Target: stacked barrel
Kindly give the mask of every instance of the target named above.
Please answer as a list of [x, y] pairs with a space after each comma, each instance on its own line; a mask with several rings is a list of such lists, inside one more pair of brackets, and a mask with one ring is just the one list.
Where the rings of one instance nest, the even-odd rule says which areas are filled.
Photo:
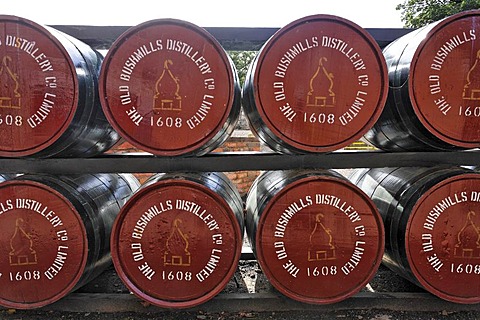
[[0, 240], [2, 244], [1, 276], [0, 304], [11, 308], [26, 309], [41, 307], [53, 303], [96, 277], [110, 265], [110, 236], [112, 224], [124, 203], [138, 187], [138, 182], [132, 175], [112, 174], [87, 174], [64, 176], [38, 175], [25, 175], [6, 181], [0, 185], [0, 204], [2, 211], [0, 222], [2, 229]]
[[[437, 151], [479, 148], [480, 84], [476, 77], [480, 54], [480, 45], [476, 41], [478, 10], [453, 16], [410, 33], [381, 50], [371, 35], [355, 23], [340, 17], [322, 14], [303, 17], [279, 29], [260, 49], [250, 67], [242, 90], [235, 67], [225, 50], [209, 32], [191, 23], [175, 19], [155, 19], [127, 29], [112, 45], [105, 57], [84, 43], [54, 29], [18, 17], [0, 16], [0, 110], [0, 157], [98, 157], [124, 140], [156, 157], [201, 157], [222, 145], [233, 132], [243, 105], [253, 135], [275, 152], [283, 154], [326, 153], [336, 151], [362, 138], [383, 151]], [[321, 304], [336, 303], [355, 295], [373, 278], [381, 262], [401, 275], [443, 299], [459, 303], [480, 303], [480, 287], [464, 285], [475, 282], [480, 273], [479, 173], [470, 169], [443, 166], [428, 168], [382, 168], [354, 170], [346, 177], [336, 171], [307, 169], [262, 172], [251, 187], [244, 201], [229, 177], [220, 172], [158, 172], [142, 184], [131, 174], [1, 175], [0, 191], [1, 259], [0, 268], [0, 305], [13, 308], [36, 308], [55, 302], [99, 275], [112, 262], [121, 281], [139, 298], [162, 308], [189, 308], [206, 302], [221, 292], [236, 272], [245, 232], [260, 266], [273, 287], [286, 296], [304, 303]]]
[[480, 274], [480, 250], [478, 220], [480, 177], [478, 173], [464, 168], [436, 167], [428, 168], [413, 168], [363, 169], [355, 172], [350, 179], [370, 196], [377, 206], [385, 225], [386, 238], [384, 262], [387, 266], [410, 281], [419, 285], [442, 299], [458, 303], [480, 303], [479, 289], [477, 280]]
[[[458, 303], [480, 303], [480, 288], [477, 284], [480, 271], [479, 239], [478, 198], [479, 177], [477, 172], [459, 167], [435, 166], [419, 168], [379, 168], [355, 170], [349, 179], [361, 188], [375, 203], [384, 221], [386, 237], [384, 264], [407, 279], [443, 299]], [[478, 148], [480, 144], [480, 127], [478, 121], [480, 114], [477, 74], [480, 46], [477, 40], [479, 10], [473, 10], [454, 15], [411, 32], [389, 44], [383, 51], [389, 71], [389, 92], [387, 102], [379, 119], [363, 138], [380, 149], [387, 151], [419, 151], [418, 156], [422, 156], [420, 151], [446, 151]]]
[[129, 29], [114, 42], [109, 51], [102, 66], [100, 90], [103, 108], [110, 122], [119, 133], [130, 143], [140, 149], [159, 156], [202, 155], [211, 151], [224, 142], [233, 131], [240, 112], [240, 86], [235, 68], [229, 57], [217, 41], [205, 30], [185, 21], [170, 19], [162, 19], [145, 22]]
[[243, 105], [253, 133], [273, 150], [283, 153], [303, 153], [326, 152], [338, 150], [361, 138], [379, 117], [387, 97], [387, 72], [384, 58], [376, 42], [365, 30], [350, 21], [339, 17], [326, 15], [317, 15], [302, 18], [289, 24], [278, 31], [265, 43], [251, 65], [243, 89]]
[[477, 122], [480, 116], [478, 66], [480, 55], [480, 44], [476, 40], [478, 28], [477, 20], [479, 12], [474, 10], [457, 14], [414, 31], [394, 41], [383, 50], [389, 71], [389, 94], [386, 106], [379, 120], [365, 136], [366, 140], [381, 149], [391, 151], [411, 151], [448, 150], [478, 148], [480, 144], [480, 129]]
[[[128, 174], [97, 174], [62, 175], [33, 174], [15, 175], [2, 175], [0, 202], [1, 248], [0, 304], [5, 307], [24, 309], [37, 308], [53, 303], [96, 277], [111, 264], [110, 251], [110, 235], [113, 222], [124, 203], [139, 186], [135, 176]], [[11, 16], [0, 16], [0, 50], [1, 54], [0, 79], [0, 155], [4, 157], [25, 157], [36, 158], [59, 157], [90, 157], [101, 154], [114, 146], [122, 139], [109, 123], [102, 110], [98, 93], [98, 78], [103, 59], [101, 54], [80, 41], [52, 28], [22, 18]]]
[[[244, 229], [243, 202], [235, 186], [223, 173], [179, 173], [172, 174], [156, 173], [140, 187], [139, 181], [131, 174], [36, 175], [2, 176], [1, 199], [2, 250], [0, 304], [12, 308], [28, 309], [41, 307], [56, 301], [95, 278], [113, 262], [121, 278], [132, 292], [156, 305], [171, 308], [185, 308], [203, 303], [218, 294], [232, 278], [240, 259]], [[166, 19], [150, 21], [131, 28], [114, 43], [105, 57], [85, 44], [56, 30], [19, 17], [2, 16], [2, 64], [0, 70], [2, 81], [1, 155], [7, 157], [91, 157], [100, 155], [125, 140], [140, 149], [158, 156], [199, 156], [211, 151], [224, 142], [233, 131], [240, 112], [240, 86], [234, 65], [220, 44], [205, 30], [185, 21]]]
[[381, 261], [384, 247], [384, 234], [382, 221], [372, 201], [358, 188], [334, 171], [301, 171], [273, 171], [265, 172], [258, 177], [249, 192], [246, 202], [246, 228], [253, 250], [262, 269], [274, 287], [290, 298], [303, 302], [319, 304], [332, 303], [344, 300], [358, 292], [373, 278]]
[[230, 180], [222, 173], [173, 173], [154, 175], [145, 183], [123, 208], [117, 220], [112, 233], [112, 241], [115, 245], [112, 254], [117, 272], [128, 288], [140, 298], [157, 306], [168, 308], [185, 308], [195, 306], [207, 301], [223, 290], [234, 274], [240, 259], [244, 229], [243, 205], [240, 195]]
[[98, 77], [103, 58], [101, 54], [83, 43], [55, 29], [21, 18], [10, 16], [0, 16], [1, 32], [1, 53], [0, 80], [2, 84], [0, 94], [0, 155], [6, 157], [32, 156], [37, 157], [78, 157], [93, 156], [103, 153], [112, 147], [120, 140], [120, 136], [113, 129], [102, 112], [98, 92]]

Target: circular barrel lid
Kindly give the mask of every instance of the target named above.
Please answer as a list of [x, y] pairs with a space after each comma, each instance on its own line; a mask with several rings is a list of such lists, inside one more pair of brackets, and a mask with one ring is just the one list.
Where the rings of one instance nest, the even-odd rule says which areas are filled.
[[480, 303], [480, 288], [479, 284], [480, 273], [480, 176], [476, 174], [463, 174], [446, 179], [428, 190], [416, 203], [409, 218], [406, 233], [406, 246], [407, 256], [412, 272], [425, 289], [443, 299], [458, 303]]
[[84, 271], [87, 259], [88, 250], [86, 238], [86, 232], [79, 214], [68, 200], [55, 190], [47, 186], [36, 182], [10, 180], [0, 185], [0, 255], [0, 305], [11, 308], [26, 309], [40, 307], [53, 303], [68, 294], [78, 282]]
[[223, 127], [232, 108], [234, 96], [234, 77], [231, 65], [223, 48], [207, 31], [188, 22], [174, 19], [159, 19], [146, 22], [129, 29], [117, 39], [108, 52], [103, 63], [100, 78], [100, 93], [103, 110], [113, 127], [130, 143], [140, 149], [157, 155], [172, 156], [181, 155], [193, 152], [209, 142]]
[[269, 281], [283, 294], [301, 302], [320, 304], [334, 303], [346, 299], [361, 290], [375, 274], [381, 261], [384, 247], [384, 235], [383, 224], [374, 204], [364, 193], [351, 183], [336, 178], [324, 177], [307, 177], [289, 184], [271, 199], [259, 219], [255, 245], [257, 258]]
[[273, 134], [291, 147], [308, 152], [325, 152], [339, 149], [357, 140], [373, 125], [380, 115], [387, 97], [388, 81], [386, 65], [381, 50], [373, 38], [364, 30], [352, 22], [339, 17], [327, 15], [314, 15], [299, 19], [282, 28], [272, 36], [261, 50], [254, 70], [253, 81], [255, 104], [261, 119]]
[[77, 108], [78, 98], [78, 84], [75, 67], [64, 46], [45, 28], [31, 21], [14, 16], [0, 15], [0, 81], [2, 85], [0, 89], [0, 156], [8, 156], [13, 157], [31, 155], [46, 148], [55, 142], [60, 136], [68, 128]]
[[409, 91], [413, 108], [418, 118], [428, 131], [441, 140], [456, 146], [467, 148], [480, 147], [480, 136], [478, 126], [480, 115], [480, 43], [476, 39], [480, 34], [480, 9], [456, 14], [439, 22], [426, 36], [415, 52], [410, 68]]
[[225, 200], [205, 186], [188, 180], [166, 179], [143, 188], [132, 197], [122, 209], [115, 222], [112, 233], [112, 256], [115, 267], [121, 279], [132, 292], [140, 298], [154, 305], [169, 308], [186, 308], [201, 304], [217, 295], [228, 283], [236, 270], [241, 253], [242, 237], [238, 223]]

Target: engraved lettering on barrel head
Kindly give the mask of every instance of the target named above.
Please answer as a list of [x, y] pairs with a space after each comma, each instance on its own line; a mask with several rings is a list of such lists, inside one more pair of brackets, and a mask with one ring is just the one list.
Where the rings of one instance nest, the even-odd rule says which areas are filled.
[[43, 122], [48, 116], [52, 110], [54, 106], [54, 100], [53, 100], [56, 96], [57, 95], [46, 92], [43, 101], [38, 110], [27, 119], [27, 121], [31, 128], [34, 128]]
[[471, 29], [467, 32], [462, 32], [461, 34], [457, 34], [453, 36], [443, 43], [438, 50], [435, 55], [431, 64], [431, 69], [433, 70], [440, 71], [449, 54], [455, 49], [461, 45], [476, 40], [476, 34], [474, 29]]
[[[25, 53], [34, 60], [42, 73], [47, 73], [44, 79], [46, 88], [50, 91], [44, 93], [44, 99], [36, 111], [34, 106], [30, 106], [25, 110], [22, 111], [22, 106], [26, 100], [30, 98], [25, 93], [26, 88], [21, 88], [22, 73], [18, 71], [22, 66], [19, 62], [18, 58], [14, 59], [12, 54], [7, 54], [0, 58], [0, 81], [1, 85], [0, 94], [0, 108], [4, 109], [5, 114], [0, 114], [0, 126], [21, 127], [26, 123], [33, 129], [42, 123], [49, 115], [54, 107], [56, 94], [51, 90], [57, 88], [57, 81], [56, 76], [51, 76], [54, 69], [52, 62], [48, 57], [41, 49], [34, 40], [30, 40], [16, 35], [6, 34], [3, 42], [6, 47], [14, 48]], [[25, 113], [31, 110], [33, 114], [27, 115]]]
[[[133, 100], [130, 86], [123, 84], [118, 87], [120, 101], [122, 106], [130, 106], [124, 111], [135, 126], [140, 126], [146, 120], [149, 127], [179, 129], [186, 123], [189, 129], [193, 129], [200, 125], [206, 119], [216, 97], [210, 92], [215, 90], [215, 78], [212, 77], [213, 71], [206, 57], [197, 49], [186, 42], [176, 39], [169, 38], [165, 40], [158, 39], [139, 46], [126, 60], [119, 77], [122, 82], [130, 82], [137, 66], [144, 58], [154, 53], [161, 54], [162, 69], [153, 87], [153, 113], [149, 110], [142, 111], [141, 106], [137, 104], [139, 99]], [[180, 61], [176, 62], [168, 52], [178, 52], [194, 63], [201, 75], [210, 75], [203, 80], [202, 85], [206, 90], [202, 101], [195, 111], [195, 105], [188, 105], [191, 101], [183, 101], [186, 95], [182, 95], [181, 86], [182, 81], [179, 72], [175, 72], [175, 65], [180, 65]], [[191, 116], [185, 115], [171, 114], [170, 111], [177, 111], [194, 112]]]
[[366, 70], [365, 62], [358, 52], [356, 52], [354, 48], [346, 41], [335, 37], [323, 36], [322, 39], [322, 46], [325, 47], [334, 49], [338, 51], [347, 57], [351, 62], [356, 71], [361, 70]]
[[[457, 234], [455, 238], [454, 252], [453, 255], [456, 259], [456, 261], [450, 263], [450, 268], [449, 272], [455, 274], [476, 275], [476, 276], [480, 275], [480, 220], [477, 213], [473, 210], [469, 210], [463, 219], [465, 220]], [[469, 200], [473, 202], [480, 202], [480, 192], [476, 191], [472, 191], [470, 195]]]
[[[287, 249], [289, 241], [286, 235], [287, 229], [290, 224], [292, 219], [303, 210], [312, 206], [325, 205], [335, 208], [344, 215], [353, 226], [353, 233], [356, 238], [352, 251], [352, 255], [348, 257], [345, 262], [337, 262], [344, 265], [337, 265], [333, 263], [327, 265], [323, 264], [328, 261], [333, 262], [338, 260], [337, 253], [338, 249], [333, 231], [327, 227], [326, 218], [327, 213], [320, 212], [315, 214], [308, 214], [313, 218], [314, 222], [308, 225], [313, 225], [313, 229], [309, 233], [309, 242], [305, 249], [305, 260], [310, 264], [305, 268], [306, 276], [311, 277], [334, 275], [341, 269], [345, 275], [349, 275], [361, 262], [365, 251], [366, 241], [360, 240], [367, 236], [365, 226], [361, 224], [362, 220], [360, 213], [356, 211], [354, 207], [335, 195], [325, 194], [317, 194], [313, 195], [307, 195], [290, 203], [277, 219], [273, 233], [274, 238], [283, 240], [277, 240], [272, 243], [277, 260], [284, 260], [287, 262], [282, 262], [282, 266], [289, 275], [295, 278], [298, 276], [298, 272], [304, 271], [303, 263], [296, 263], [292, 258], [286, 259], [290, 256]], [[328, 213], [330, 222], [334, 213]], [[318, 263], [313, 265], [310, 263]]]
[[280, 78], [284, 78], [287, 70], [290, 64], [295, 58], [298, 55], [308, 50], [319, 46], [318, 37], [315, 36], [311, 38], [302, 40], [298, 42], [292, 46], [284, 53], [279, 62], [276, 68], [275, 76]]
[[[11, 210], [27, 210], [38, 214], [48, 221], [54, 230], [56, 251], [54, 258], [51, 262], [45, 261], [46, 251], [38, 251], [38, 238], [31, 231], [30, 219], [27, 220], [22, 217], [17, 217], [9, 241], [8, 265], [12, 268], [8, 273], [10, 282], [41, 280], [45, 275], [45, 279], [50, 280], [54, 279], [61, 271], [64, 267], [67, 261], [69, 248], [67, 244], [69, 237], [67, 230], [63, 228], [63, 222], [56, 212], [38, 200], [26, 198], [18, 198], [14, 199], [8, 199], [4, 202], [0, 203], [1, 214]], [[24, 269], [35, 265], [37, 269]], [[46, 267], [41, 264], [47, 263]]]
[[67, 249], [68, 251], [68, 246], [59, 245], [57, 249], [57, 254], [52, 264], [44, 273], [44, 275], [48, 278], [46, 279], [52, 280], [63, 268], [67, 259], [68, 254]]
[[446, 197], [437, 203], [428, 213], [425, 219], [423, 226], [424, 228], [432, 231], [438, 218], [449, 208], [460, 203], [468, 201], [468, 197], [467, 192], [464, 191], [459, 193], [455, 193]]
[[40, 49], [36, 46], [36, 42], [31, 40], [26, 39], [13, 35], [6, 35], [6, 41], [5, 39], [6, 46], [14, 47], [25, 52], [35, 60], [40, 68], [42, 72], [52, 71], [54, 70], [51, 62], [43, 52], [37, 53]]
[[221, 249], [213, 248], [209, 259], [204, 268], [199, 271], [196, 275], [197, 281], [202, 282], [212, 274], [213, 274], [220, 262], [222, 250]]
[[479, 66], [480, 50], [476, 51], [475, 59], [464, 76], [464, 84], [462, 90], [462, 97], [463, 103], [458, 104], [449, 102], [449, 94], [446, 86], [451, 87], [450, 81], [442, 81], [442, 70], [445, 62], [450, 55], [456, 50], [460, 50], [463, 45], [471, 45], [476, 39], [476, 31], [472, 29], [453, 35], [440, 45], [435, 54], [430, 65], [431, 74], [429, 74], [428, 79], [430, 94], [433, 98], [433, 102], [440, 115], [447, 116], [452, 108], [458, 105], [458, 112], [455, 114], [460, 117], [480, 117], [480, 105], [476, 104], [472, 104], [472, 102], [480, 100], [480, 80], [477, 75]]
[[[435, 273], [441, 272], [446, 262], [451, 262], [451, 265], [459, 262], [466, 263], [474, 259], [480, 259], [480, 220], [474, 210], [469, 210], [464, 213], [461, 213], [463, 206], [458, 209], [456, 207], [465, 203], [478, 201], [478, 193], [475, 191], [462, 191], [458, 192], [454, 192], [435, 203], [425, 215], [423, 219], [423, 229], [425, 230], [421, 235], [421, 244], [422, 252], [428, 264]], [[445, 227], [445, 223], [438, 224], [439, 218], [451, 225], [451, 221], [456, 221], [449, 227], [448, 231], [442, 231]], [[457, 272], [454, 268], [451, 272]]]
[[[369, 85], [369, 75], [366, 63], [358, 51], [346, 41], [336, 37], [324, 36], [319, 39], [316, 35], [296, 43], [289, 48], [281, 57], [275, 68], [274, 75], [276, 79], [273, 83], [273, 93], [275, 101], [283, 103], [278, 108], [283, 116], [288, 122], [293, 123], [296, 118], [297, 114], [301, 114], [300, 118], [303, 123], [313, 125], [333, 125], [339, 121], [340, 125], [345, 126], [352, 122], [363, 109], [367, 103], [368, 94], [366, 90]], [[317, 109], [317, 107], [335, 107], [338, 102], [334, 87], [336, 81], [341, 81], [331, 70], [331, 62], [323, 53], [332, 49], [346, 57], [353, 67], [353, 72], [359, 87], [354, 101], [347, 103], [351, 106], [345, 111], [340, 108], [337, 112], [333, 109]], [[296, 98], [287, 96], [284, 81], [289, 68], [293, 61], [305, 52], [314, 50], [318, 51], [320, 56], [313, 68], [307, 81], [307, 91], [304, 102]]]
[[357, 90], [356, 96], [352, 104], [347, 111], [340, 116], [339, 119], [343, 126], [344, 125], [345, 125], [352, 121], [361, 111], [366, 101], [367, 92], [359, 90], [358, 92]]
[[63, 226], [63, 222], [61, 218], [54, 212], [56, 211], [51, 210], [45, 205], [41, 202], [37, 200], [32, 199], [20, 198], [15, 199], [15, 209], [23, 209], [30, 210], [41, 215], [55, 228], [60, 227], [58, 226]]
[[205, 57], [197, 50], [192, 46], [186, 42], [175, 39], [167, 39], [167, 49], [178, 52], [183, 54], [195, 63], [202, 75], [204, 75], [212, 72], [211, 68]]
[[120, 80], [129, 82], [136, 66], [141, 60], [152, 53], [163, 49], [162, 39], [158, 39], [158, 40], [149, 42], [148, 44], [144, 44], [139, 47], [132, 53], [128, 57], [123, 65], [122, 70], [120, 74]]
[[134, 226], [132, 234], [132, 238], [136, 239], [141, 240], [146, 228], [150, 221], [160, 214], [173, 209], [173, 200], [168, 200], [157, 203], [159, 204], [153, 205], [144, 212], [136, 222], [135, 226]]
[[199, 233], [188, 229], [181, 218], [174, 218], [172, 222], [167, 236], [163, 238], [164, 244], [161, 248], [161, 261], [160, 265], [151, 262], [147, 262], [148, 258], [141, 242], [133, 242], [130, 246], [133, 261], [139, 262], [138, 269], [147, 280], [152, 281], [158, 270], [162, 281], [191, 281], [196, 278], [199, 282], [205, 281], [208, 277], [214, 273], [220, 262], [223, 254], [222, 248], [223, 244], [223, 235], [218, 221], [216, 220], [214, 212], [210, 212], [201, 205], [193, 201], [182, 199], [167, 199], [151, 206], [139, 217], [134, 226], [131, 235], [131, 239], [142, 240], [149, 224], [160, 215], [168, 212], [174, 210], [190, 213], [200, 219], [207, 229], [212, 232], [212, 248], [207, 262], [198, 270], [192, 270], [195, 266], [195, 258], [193, 253], [190, 248], [195, 246], [193, 239], [197, 239], [201, 236], [191, 233]]

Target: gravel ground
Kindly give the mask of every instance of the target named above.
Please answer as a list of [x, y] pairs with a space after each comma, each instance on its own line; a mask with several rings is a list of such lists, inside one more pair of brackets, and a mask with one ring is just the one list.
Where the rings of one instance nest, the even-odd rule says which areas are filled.
[[113, 315], [109, 314], [90, 313], [28, 312], [28, 313], [17, 311], [9, 314], [7, 310], [0, 313], [1, 319], [21, 319], [25, 320], [42, 319], [56, 320], [67, 319], [82, 319], [109, 320], [113, 318], [116, 320], [132, 320], [137, 319], [148, 320], [153, 319], [176, 320], [190, 319], [199, 320], [250, 319], [257, 319], [264, 320], [269, 319], [288, 320], [297, 319], [301, 320], [320, 319], [341, 319], [376, 320], [412, 320], [416, 319], [423, 320], [434, 319], [457, 320], [472, 320], [480, 318], [479, 312], [469, 312], [451, 313], [446, 311], [438, 312], [390, 312], [383, 310], [371, 309], [373, 310], [356, 310], [348, 312], [331, 312], [319, 314], [318, 312], [310, 311], [252, 313], [248, 312], [232, 313], [226, 312], [218, 313], [196, 312], [172, 312], [148, 314], [122, 313]]

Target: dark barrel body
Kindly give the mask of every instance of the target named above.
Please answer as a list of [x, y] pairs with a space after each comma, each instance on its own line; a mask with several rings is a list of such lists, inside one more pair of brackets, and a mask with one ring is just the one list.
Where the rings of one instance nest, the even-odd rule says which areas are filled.
[[477, 93], [480, 85], [476, 77], [480, 46], [476, 40], [480, 31], [478, 21], [479, 9], [456, 14], [413, 31], [395, 40], [382, 50], [388, 67], [389, 88], [388, 97], [381, 116], [372, 128], [364, 136], [365, 140], [382, 150], [393, 151], [416, 151], [455, 150], [480, 147], [478, 120], [480, 113], [480, 105]]
[[3, 27], [0, 36], [2, 43], [0, 77], [5, 86], [0, 91], [0, 103], [3, 111], [0, 126], [0, 155], [8, 157], [28, 156], [39, 157], [89, 157], [103, 153], [119, 142], [120, 137], [108, 122], [102, 110], [98, 94], [98, 78], [103, 58], [101, 54], [81, 41], [50, 27], [40, 25], [32, 21], [20, 17], [1, 15], [0, 23]]
[[179, 172], [175, 173], [157, 174], [146, 181], [124, 207], [116, 220], [112, 234], [112, 258], [119, 277], [132, 292], [141, 299], [159, 307], [180, 309], [192, 307], [206, 302], [223, 290], [234, 274], [240, 260], [244, 227], [243, 203], [239, 193], [231, 181], [222, 173], [208, 172], [202, 173]]
[[55, 302], [74, 290], [86, 284], [111, 265], [110, 246], [110, 234], [115, 218], [126, 201], [139, 186], [138, 180], [131, 174], [95, 174], [55, 176], [39, 174], [21, 176], [0, 184], [2, 213], [1, 217], [2, 235], [1, 239], [3, 256], [0, 296], [0, 304], [7, 307], [23, 309], [38, 308]]
[[159, 19], [144, 22], [128, 29], [112, 44], [105, 58], [100, 77], [100, 92], [102, 107], [109, 121], [123, 138], [139, 149], [160, 156], [201, 156], [220, 146], [233, 132], [240, 113], [241, 91], [236, 68], [228, 55], [221, 45], [208, 31], [189, 22], [175, 19]]
[[374, 204], [362, 191], [336, 172], [325, 170], [314, 171], [306, 170], [292, 170], [290, 171], [272, 171], [264, 172], [257, 178], [249, 191], [246, 202], [246, 231], [255, 255], [264, 273], [273, 286], [286, 296], [301, 302], [316, 304], [328, 304], [344, 300], [361, 290], [375, 274], [380, 263], [383, 252], [384, 240], [383, 224]]
[[474, 227], [480, 223], [476, 214], [480, 207], [478, 200], [478, 192], [480, 185], [480, 176], [469, 169], [453, 167], [418, 167], [411, 168], [403, 167], [401, 168], [376, 168], [355, 170], [349, 179], [366, 193], [375, 203], [382, 217], [385, 228], [385, 252], [382, 260], [385, 265], [400, 275], [443, 299], [459, 303], [478, 303], [480, 299], [480, 287], [476, 285], [470, 286], [480, 274], [480, 247], [472, 236], [477, 234]]
[[280, 29], [264, 44], [249, 67], [242, 93], [243, 106], [252, 131], [258, 138], [273, 150], [282, 153], [296, 154], [328, 152], [340, 149], [361, 138], [379, 117], [387, 97], [387, 87], [388, 81], [386, 65], [378, 44], [365, 30], [352, 22], [337, 16], [319, 14], [301, 18], [290, 23]]

